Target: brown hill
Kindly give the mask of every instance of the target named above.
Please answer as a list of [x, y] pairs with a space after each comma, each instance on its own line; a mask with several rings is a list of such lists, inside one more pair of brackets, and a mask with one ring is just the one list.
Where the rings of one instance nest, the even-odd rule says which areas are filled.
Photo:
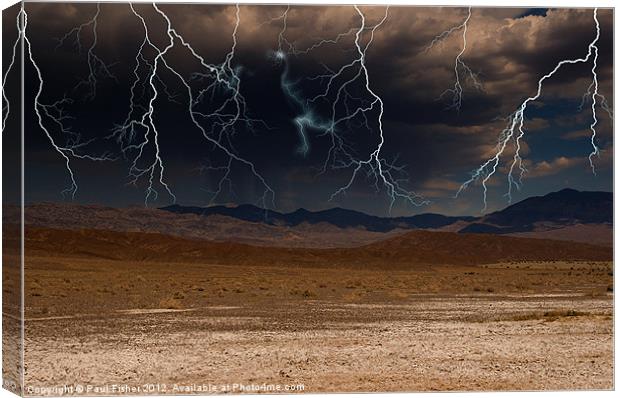
[[239, 243], [196, 240], [159, 234], [92, 230], [61, 230], [45, 228], [26, 227], [26, 253], [33, 255], [101, 258], [123, 261], [143, 261], [208, 263], [238, 265], [343, 266], [362, 267], [377, 266], [389, 268], [416, 265], [451, 264], [466, 265], [486, 264], [507, 261], [530, 261], [575, 260], [608, 261], [612, 260], [612, 248], [592, 245], [540, 239], [517, 238], [513, 237], [442, 232], [415, 231], [379, 242], [355, 248], [317, 249], [274, 247], [259, 247]]
[[[72, 203], [40, 203], [25, 206], [25, 223], [30, 226], [67, 230], [91, 229], [125, 232], [155, 233], [193, 239], [220, 241], [233, 241], [258, 246], [309, 247], [320, 248], [353, 247], [377, 241], [400, 234], [404, 230], [396, 230], [385, 233], [368, 231], [362, 228], [349, 228], [343, 229], [327, 223], [308, 224], [304, 223], [293, 227], [270, 225], [263, 223], [245, 221], [221, 215], [211, 215], [206, 217], [193, 214], [178, 214], [162, 210], [142, 207], [115, 208], [98, 205], [83, 205]], [[19, 206], [4, 205], [3, 210], [5, 220], [13, 220], [17, 223], [20, 219]]]
[[529, 232], [514, 233], [510, 236], [545, 239], [561, 240], [588, 243], [604, 246], [613, 247], [613, 226], [606, 224], [576, 224], [574, 225], [564, 226], [557, 228], [542, 229], [542, 228]]
[[425, 263], [437, 263], [480, 264], [507, 261], [533, 261], [578, 260], [608, 261], [613, 258], [613, 250], [609, 247], [605, 247], [582, 243], [578, 243], [544, 239], [537, 239], [485, 234], [464, 234], [448, 232], [438, 232], [414, 231], [397, 237], [365, 246], [364, 249], [368, 256], [382, 256], [387, 259], [402, 260], [409, 258]]
[[[268, 246], [308, 248], [337, 248], [356, 247], [384, 240], [418, 228], [403, 223], [399, 229], [382, 232], [367, 229], [361, 225], [354, 227], [341, 227], [329, 222], [304, 222], [295, 225], [271, 224], [261, 221], [248, 221], [221, 214], [200, 215], [191, 213], [178, 213], [157, 209], [141, 207], [116, 208], [97, 205], [86, 205], [74, 203], [34, 203], [25, 206], [25, 223], [30, 226], [58, 229], [91, 229], [124, 232], [156, 233], [192, 239], [219, 241], [231, 241], [257, 246]], [[544, 239], [572, 241], [605, 246], [613, 246], [613, 229], [611, 224], [575, 224], [568, 220], [561, 222], [535, 222], [522, 231], [509, 229], [505, 231], [498, 227], [474, 221], [459, 221], [433, 229], [427, 225], [437, 221], [431, 215], [419, 215], [414, 223], [427, 223], [426, 231], [462, 232], [474, 228], [471, 232]], [[5, 222], [19, 222], [21, 216], [19, 206], [3, 205], [3, 215]], [[336, 211], [335, 221], [343, 216]], [[305, 212], [310, 216], [318, 213]]]

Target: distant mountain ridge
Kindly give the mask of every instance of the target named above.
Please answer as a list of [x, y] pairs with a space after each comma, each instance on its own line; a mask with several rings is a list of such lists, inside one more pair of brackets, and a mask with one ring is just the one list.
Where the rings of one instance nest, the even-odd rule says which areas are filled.
[[160, 208], [162, 210], [180, 214], [193, 214], [203, 216], [222, 215], [250, 222], [255, 222], [292, 227], [305, 223], [311, 224], [328, 223], [341, 228], [357, 228], [362, 227], [369, 231], [376, 232], [387, 232], [397, 229], [434, 229], [450, 225], [458, 221], [465, 221], [470, 222], [476, 220], [476, 217], [467, 216], [455, 217], [429, 213], [406, 217], [381, 217], [369, 215], [358, 211], [340, 208], [334, 208], [315, 212], [304, 209], [299, 209], [290, 213], [283, 213], [246, 204], [233, 207], [220, 206], [204, 207], [189, 207], [177, 205], [173, 205]]
[[613, 192], [579, 191], [572, 189], [564, 189], [542, 196], [530, 197], [504, 209], [482, 217], [459, 231], [463, 233], [486, 233], [503, 234], [521, 232], [529, 232], [546, 226], [550, 228], [560, 225], [565, 226], [579, 224], [606, 224], [611, 225], [613, 221]]
[[[140, 207], [117, 208], [73, 203], [38, 203], [26, 205], [24, 215], [27, 226], [74, 230], [91, 229], [125, 232], [159, 233], [183, 238], [243, 243], [260, 246], [276, 246], [318, 248], [354, 247], [379, 241], [415, 230], [430, 230], [464, 234], [470, 233], [487, 234], [588, 243], [611, 247], [613, 243], [613, 194], [609, 192], [581, 192], [568, 189], [542, 196], [529, 198], [496, 212], [479, 217], [452, 217], [429, 213], [406, 217], [380, 217], [340, 208], [336, 208], [315, 212], [304, 209], [286, 213], [263, 209], [252, 205], [201, 207], [169, 206], [161, 209]], [[5, 224], [20, 224], [22, 207], [5, 204], [2, 211]]]
[[361, 212], [340, 208], [335, 208], [313, 212], [305, 209], [299, 209], [290, 213], [283, 213], [250, 205], [242, 205], [234, 207], [219, 206], [205, 207], [190, 207], [174, 205], [161, 208], [161, 210], [179, 214], [192, 214], [201, 216], [222, 215], [245, 221], [285, 226], [295, 226], [305, 223], [311, 224], [326, 223], [342, 228], [362, 228], [374, 232], [386, 232], [398, 229], [438, 229], [452, 225], [458, 222], [465, 224], [456, 231], [463, 233], [481, 233], [504, 234], [535, 231], [545, 224], [549, 227], [566, 226], [578, 224], [613, 224], [613, 192], [597, 192], [579, 191], [572, 189], [564, 189], [542, 196], [531, 197], [503, 209], [481, 217], [465, 216], [447, 216], [431, 213], [402, 217], [382, 217], [369, 215]]

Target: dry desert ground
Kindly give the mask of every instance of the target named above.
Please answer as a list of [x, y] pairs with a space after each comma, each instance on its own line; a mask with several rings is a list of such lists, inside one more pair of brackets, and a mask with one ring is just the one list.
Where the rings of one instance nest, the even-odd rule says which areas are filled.
[[[158, 248], [161, 257], [147, 255], [156, 241], [144, 240], [128, 259], [110, 249], [108, 256], [87, 246], [50, 253], [39, 234], [29, 234], [25, 264], [25, 394], [44, 395], [56, 386], [89, 388], [88, 395], [197, 393], [212, 392], [255, 392], [250, 388], [273, 388], [309, 392], [613, 389], [613, 269], [611, 261], [525, 260], [477, 264], [409, 263], [376, 262], [375, 258], [347, 265], [347, 255], [330, 263], [316, 251], [305, 252], [304, 258], [315, 258], [313, 264], [289, 262], [284, 254], [281, 262], [258, 258], [241, 261], [223, 254], [229, 245], [218, 246], [224, 263], [193, 256], [192, 246], [186, 246], [179, 262], [172, 261], [174, 253]], [[5, 277], [5, 286], [11, 287], [10, 275]]]

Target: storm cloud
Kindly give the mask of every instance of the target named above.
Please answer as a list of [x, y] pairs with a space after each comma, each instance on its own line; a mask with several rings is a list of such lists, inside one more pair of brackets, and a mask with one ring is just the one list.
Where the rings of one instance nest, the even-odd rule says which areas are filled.
[[[499, 135], [509, 117], [526, 98], [536, 93], [538, 80], [563, 59], [584, 57], [596, 33], [592, 9], [550, 9], [543, 12], [513, 8], [473, 8], [467, 31], [467, 46], [462, 58], [482, 84], [478, 88], [462, 75], [463, 93], [461, 110], [449, 109], [451, 96], [441, 94], [455, 85], [455, 58], [462, 46], [462, 30], [458, 30], [429, 50], [428, 45], [442, 32], [462, 23], [468, 12], [464, 7], [389, 7], [386, 21], [378, 28], [365, 56], [370, 85], [384, 103], [382, 157], [402, 168], [403, 186], [427, 197], [432, 204], [418, 208], [398, 200], [391, 214], [397, 215], [432, 211], [454, 214], [476, 213], [481, 207], [481, 188], [474, 184], [458, 199], [452, 199], [460, 184], [469, 178], [470, 172], [494, 154]], [[310, 150], [305, 157], [296, 152], [301, 142], [294, 119], [302, 112], [283, 90], [282, 81], [285, 65], [273, 58], [283, 36], [290, 77], [299, 95], [309, 99], [323, 88], [326, 81], [316, 78], [355, 60], [355, 33], [362, 21], [352, 6], [290, 6], [285, 31], [282, 16], [286, 6], [241, 6], [233, 64], [239, 74], [249, 116], [263, 121], [250, 129], [241, 129], [231, 139], [238, 154], [252, 161], [276, 192], [276, 208], [287, 211], [302, 207], [314, 210], [337, 206], [353, 208], [375, 214], [386, 214], [390, 202], [382, 187], [377, 191], [372, 177], [360, 176], [345, 194], [330, 200], [330, 195], [350, 179], [350, 168], [321, 170], [330, 149], [330, 138], [317, 129], [308, 131]], [[115, 77], [97, 76], [97, 96], [90, 100], [78, 83], [89, 76], [87, 49], [94, 39], [87, 28], [81, 35], [81, 49], [74, 40], [57, 40], [92, 18], [96, 10], [94, 3], [26, 3], [28, 34], [45, 81], [41, 100], [49, 105], [66, 97], [73, 100], [66, 105], [72, 128], [89, 145], [83, 149], [96, 153], [118, 153], [115, 141], [104, 138], [126, 117], [137, 51], [144, 37], [144, 29], [127, 4], [102, 4], [98, 23], [96, 52]], [[612, 122], [599, 108], [598, 142], [602, 152], [596, 177], [588, 169], [590, 106], [579, 107], [591, 81], [591, 62], [563, 68], [544, 84], [542, 97], [527, 109], [522, 153], [529, 171], [515, 200], [565, 187], [612, 190]], [[218, 179], [204, 170], [223, 161], [201, 137], [183, 113], [184, 92], [174, 75], [162, 73], [161, 78], [174, 101], [160, 100], [155, 104], [167, 177], [181, 204], [206, 205]], [[236, 8], [232, 5], [164, 4], [160, 6], [174, 27], [208, 63], [222, 63], [231, 50]], [[76, 159], [74, 168], [81, 187], [75, 200], [123, 206], [143, 203], [145, 184], [127, 185], [127, 160], [120, 155], [118, 161], [101, 164]], [[67, 179], [62, 158], [57, 157], [40, 131], [31, 110], [26, 121], [29, 194], [32, 201], [58, 200]], [[612, 10], [598, 9], [601, 32], [598, 67], [599, 89], [613, 109]], [[367, 123], [356, 119], [339, 130], [363, 159], [380, 141], [374, 112]], [[231, 174], [232, 185], [217, 200], [218, 204], [255, 202], [260, 186], [243, 168], [235, 167]], [[155, 44], [164, 47], [167, 39], [164, 21], [149, 4], [134, 5], [147, 22]], [[189, 79], [201, 66], [180, 45], [166, 60]], [[503, 162], [498, 174], [490, 182], [490, 209], [506, 206], [506, 169]], [[386, 12], [385, 6], [361, 7], [369, 27], [379, 22]], [[10, 35], [15, 15], [4, 13], [4, 30]], [[35, 85], [26, 83], [26, 106], [33, 101]], [[320, 117], [330, 111], [318, 103], [315, 113]], [[26, 67], [26, 77], [33, 82], [33, 67]], [[368, 28], [361, 36], [363, 44], [371, 37]], [[509, 148], [502, 159], [509, 160], [514, 153]]]

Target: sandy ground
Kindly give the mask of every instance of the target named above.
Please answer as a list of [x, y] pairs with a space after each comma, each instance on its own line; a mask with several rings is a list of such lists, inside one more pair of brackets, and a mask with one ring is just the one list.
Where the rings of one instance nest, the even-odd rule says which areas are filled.
[[613, 303], [611, 263], [516, 263], [479, 267], [418, 267], [402, 271], [223, 266], [47, 258], [30, 256], [27, 260], [25, 382], [27, 394], [44, 395], [58, 386], [92, 394], [198, 393], [207, 388], [212, 392], [251, 392], [250, 388], [287, 390], [302, 385], [305, 392], [340, 391], [518, 390], [613, 389]]

